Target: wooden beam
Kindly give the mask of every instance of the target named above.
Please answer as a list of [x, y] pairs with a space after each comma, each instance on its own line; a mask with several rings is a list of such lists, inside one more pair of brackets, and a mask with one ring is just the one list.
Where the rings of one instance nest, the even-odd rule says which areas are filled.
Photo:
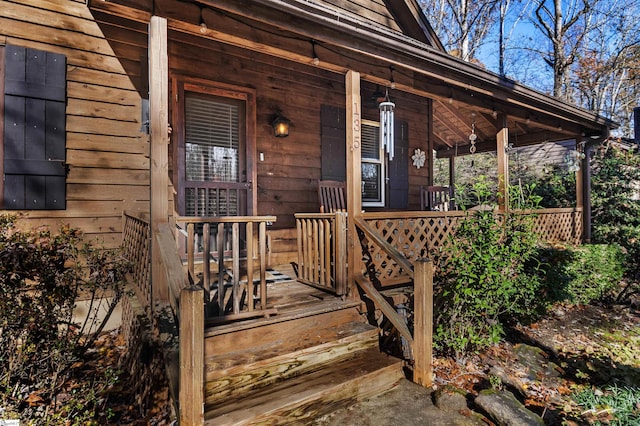
[[[336, 259], [337, 263], [347, 261], [348, 269], [347, 287], [353, 286], [355, 282], [355, 272], [360, 269], [360, 246], [355, 227], [355, 220], [361, 213], [362, 206], [361, 193], [361, 126], [362, 122], [360, 90], [360, 73], [351, 70], [346, 73], [345, 79], [346, 101], [346, 168], [347, 172], [346, 181], [347, 213], [347, 259]], [[347, 288], [347, 294], [351, 293], [351, 297], [355, 297], [356, 292], [351, 288]]]
[[179, 414], [180, 424], [187, 425], [204, 425], [204, 291], [201, 287], [192, 286], [182, 290], [180, 295], [179, 342], [180, 375], [179, 390]]
[[149, 24], [149, 79], [150, 113], [150, 136], [151, 176], [150, 180], [151, 194], [150, 210], [152, 239], [152, 284], [153, 302], [169, 299], [166, 279], [162, 271], [161, 259], [156, 238], [154, 238], [160, 224], [168, 223], [169, 211], [169, 200], [168, 196], [169, 186], [168, 145], [169, 141], [168, 134], [168, 89], [169, 85], [168, 72], [167, 37], [167, 20], [153, 15]]
[[509, 198], [509, 158], [508, 154], [509, 144], [508, 128], [506, 126], [506, 119], [505, 123], [496, 136], [497, 142], [496, 153], [497, 151], [498, 173], [498, 191], [499, 195], [498, 204], [498, 210], [504, 212], [508, 210]]
[[433, 185], [434, 177], [434, 146], [435, 142], [434, 137], [434, 127], [433, 122], [434, 118], [433, 109], [433, 101], [429, 99], [428, 101], [427, 114], [427, 149], [426, 153], [428, 168], [428, 175], [426, 184], [429, 186]]
[[393, 325], [401, 336], [405, 338], [412, 348], [414, 345], [414, 339], [403, 318], [397, 313], [395, 309], [386, 299], [374, 286], [367, 277], [360, 275], [356, 277], [359, 286], [361, 287], [367, 296], [374, 304], [387, 318]]
[[433, 354], [433, 263], [431, 259], [419, 259], [415, 262], [414, 281], [414, 344], [412, 347], [414, 360], [413, 381], [418, 384], [429, 388], [432, 384]]
[[582, 183], [582, 187], [583, 197], [582, 195], [583, 207], [582, 215], [583, 231], [582, 235], [584, 243], [591, 243], [591, 207], [592, 209], [591, 200], [591, 172], [590, 161], [592, 152], [588, 143], [584, 149], [585, 157], [582, 161], [581, 168], [583, 174]]

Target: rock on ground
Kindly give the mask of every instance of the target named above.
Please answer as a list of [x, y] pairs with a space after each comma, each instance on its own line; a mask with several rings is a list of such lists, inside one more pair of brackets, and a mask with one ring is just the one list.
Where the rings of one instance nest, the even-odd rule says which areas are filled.
[[481, 392], [475, 399], [475, 404], [483, 410], [500, 426], [544, 426], [544, 421], [539, 416], [525, 408], [514, 396], [513, 394], [507, 391], [496, 391], [489, 389]]
[[317, 426], [348, 426], [352, 425], [365, 426], [413, 426], [418, 425], [441, 426], [466, 426], [487, 425], [476, 417], [467, 417], [456, 412], [446, 412], [434, 406], [431, 399], [432, 390], [421, 387], [403, 379], [397, 387], [383, 394], [356, 404], [349, 408], [340, 410], [316, 420], [312, 425]]

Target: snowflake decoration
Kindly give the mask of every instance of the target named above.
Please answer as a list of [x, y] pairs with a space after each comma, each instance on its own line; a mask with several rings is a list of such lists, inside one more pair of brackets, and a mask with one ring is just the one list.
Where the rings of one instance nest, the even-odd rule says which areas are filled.
[[418, 169], [419, 169], [424, 166], [426, 158], [425, 152], [418, 148], [419, 149], [415, 149], [415, 151], [411, 158], [412, 158], [413, 162], [413, 165]]

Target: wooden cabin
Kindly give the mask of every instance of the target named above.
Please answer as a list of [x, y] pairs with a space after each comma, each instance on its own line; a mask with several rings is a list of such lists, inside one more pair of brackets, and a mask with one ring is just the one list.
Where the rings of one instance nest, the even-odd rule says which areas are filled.
[[[462, 152], [496, 150], [500, 177], [508, 176], [509, 148], [564, 140], [591, 141], [606, 137], [612, 122], [447, 55], [415, 0], [4, 0], [0, 11], [0, 114], [2, 210], [21, 213], [23, 226], [69, 224], [82, 230], [88, 239], [110, 248], [124, 245], [137, 264], [135, 275], [141, 302], [153, 310], [167, 303], [178, 319], [180, 350], [179, 410], [183, 423], [241, 424], [310, 419], [343, 403], [389, 389], [402, 376], [401, 361], [378, 352], [378, 330], [365, 319], [375, 311], [388, 318], [411, 347], [415, 381], [429, 383], [429, 264], [420, 260], [445, 239], [462, 213], [420, 211], [420, 187], [433, 185], [433, 156], [449, 158], [451, 168]], [[589, 192], [579, 171], [576, 208], [541, 213], [540, 230], [549, 237], [579, 242], [589, 215], [582, 208]], [[380, 286], [415, 285], [416, 317], [424, 319], [424, 332], [411, 335]], [[343, 181], [346, 211], [320, 213], [319, 181]], [[279, 286], [268, 283], [268, 267], [296, 263], [298, 279]], [[381, 103], [393, 103], [393, 121], [381, 118]], [[362, 272], [362, 250], [369, 253], [368, 275]]]

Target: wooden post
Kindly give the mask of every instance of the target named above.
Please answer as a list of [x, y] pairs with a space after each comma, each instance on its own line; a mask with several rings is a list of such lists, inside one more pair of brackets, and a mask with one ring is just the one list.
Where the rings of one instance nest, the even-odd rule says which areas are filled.
[[433, 326], [433, 264], [432, 259], [417, 259], [414, 268], [414, 341], [413, 350], [414, 362], [413, 381], [425, 387], [431, 386], [432, 382], [432, 371], [433, 367], [432, 358]]
[[455, 190], [455, 162], [456, 158], [457, 157], [453, 156], [449, 158], [449, 186]]
[[200, 425], [204, 423], [204, 291], [201, 287], [191, 286], [182, 290], [180, 294], [179, 342], [180, 350], [179, 412], [180, 425]]
[[582, 242], [589, 244], [591, 241], [591, 175], [590, 161], [592, 153], [591, 148], [587, 143], [584, 149], [585, 158], [582, 161], [581, 167], [582, 175], [581, 183], [582, 185], [582, 201], [581, 205], [583, 209], [582, 212]]
[[[585, 165], [582, 159], [578, 158], [580, 169], [575, 172], [576, 188], [576, 208], [584, 211], [584, 185]], [[573, 218], [573, 231], [574, 241], [578, 240], [577, 236], [582, 234], [583, 229], [579, 229], [579, 225], [580, 225], [576, 219], [578, 214], [574, 213]], [[579, 152], [581, 152], [580, 147], [580, 136], [576, 136], [576, 145], [575, 149]], [[580, 242], [582, 240], [580, 237]]]
[[149, 24], [149, 82], [150, 114], [150, 183], [151, 187], [150, 196], [151, 239], [152, 243], [151, 252], [152, 302], [168, 300], [168, 292], [167, 283], [160, 263], [161, 258], [155, 236], [159, 224], [168, 223], [169, 212], [168, 189], [169, 185], [168, 150], [168, 65], [167, 42], [167, 20], [153, 15]]
[[435, 163], [434, 152], [434, 145], [433, 122], [433, 101], [427, 98], [427, 140], [426, 155], [428, 167], [428, 171], [427, 184], [429, 186], [434, 185], [434, 167]]
[[498, 210], [502, 212], [507, 211], [509, 203], [509, 165], [508, 146], [509, 142], [508, 133], [508, 129], [506, 125], [506, 118], [505, 116], [503, 126], [496, 135], [497, 143], [496, 151], [497, 149], [498, 175], [498, 193], [499, 197], [498, 202]]
[[[347, 260], [348, 268], [347, 293], [354, 297], [356, 292], [350, 287], [354, 285], [356, 270], [360, 269], [358, 259], [362, 258], [358, 253], [360, 246], [355, 228], [355, 217], [361, 214], [361, 120], [360, 73], [351, 70], [346, 73], [345, 81], [346, 97], [346, 167], [347, 173], [346, 180], [347, 214]], [[336, 259], [336, 263], [344, 263], [344, 259]]]
[[[339, 259], [343, 259], [347, 257], [347, 244], [345, 231], [347, 228], [347, 214], [343, 212], [335, 212], [335, 238], [334, 240], [336, 257]], [[343, 262], [335, 262], [335, 279], [336, 291], [338, 295], [343, 296], [346, 294], [347, 271], [347, 265]]]

